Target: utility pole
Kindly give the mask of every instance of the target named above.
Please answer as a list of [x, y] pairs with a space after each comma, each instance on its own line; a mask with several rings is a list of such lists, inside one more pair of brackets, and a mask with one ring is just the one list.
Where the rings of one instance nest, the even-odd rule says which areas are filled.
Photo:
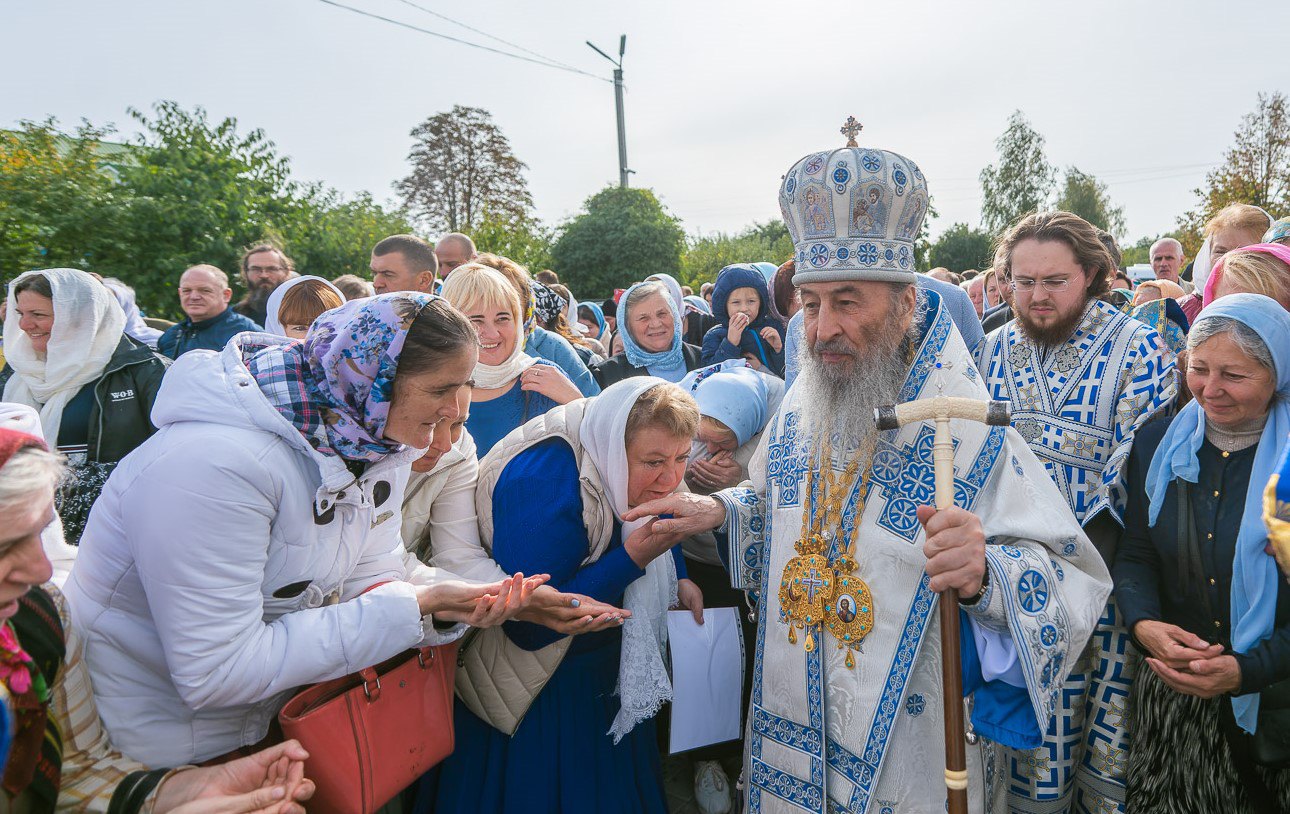
[[626, 146], [623, 89], [623, 78], [622, 61], [625, 50], [626, 34], [620, 37], [620, 46], [617, 61], [589, 41], [585, 41], [587, 45], [614, 65], [613, 78], [615, 94], [619, 163], [620, 187], [628, 187], [628, 175], [634, 171], [628, 169]]

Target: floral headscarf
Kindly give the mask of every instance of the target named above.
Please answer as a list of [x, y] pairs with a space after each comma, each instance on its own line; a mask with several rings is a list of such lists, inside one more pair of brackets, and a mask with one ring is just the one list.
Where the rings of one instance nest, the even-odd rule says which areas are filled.
[[402, 448], [402, 444], [383, 438], [399, 361], [409, 327], [424, 307], [439, 297], [415, 292], [399, 292], [351, 301], [318, 317], [303, 344], [293, 343], [243, 346], [252, 353], [246, 365], [272, 405], [300, 431], [315, 449], [350, 460], [371, 462]]

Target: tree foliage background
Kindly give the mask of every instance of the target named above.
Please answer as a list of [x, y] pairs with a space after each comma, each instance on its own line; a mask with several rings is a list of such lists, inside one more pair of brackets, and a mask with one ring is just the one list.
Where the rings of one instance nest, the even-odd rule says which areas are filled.
[[1119, 241], [1125, 236], [1125, 220], [1122, 208], [1114, 206], [1110, 199], [1106, 185], [1091, 175], [1083, 172], [1073, 166], [1068, 169], [1054, 208], [1075, 214], [1092, 224], [1112, 234]]
[[180, 318], [175, 290], [179, 274], [190, 265], [209, 262], [228, 272], [238, 290], [238, 261], [245, 246], [268, 239], [283, 247], [301, 271], [329, 278], [345, 273], [367, 273], [370, 246], [384, 236], [413, 230], [405, 213], [384, 208], [367, 195], [346, 196], [320, 185], [293, 182], [289, 162], [261, 130], [241, 131], [235, 118], [212, 121], [201, 107], [188, 110], [173, 102], [160, 102], [151, 112], [129, 111], [143, 132], [125, 145], [104, 141], [113, 130], [84, 123], [71, 133], [62, 131], [56, 121], [23, 122], [16, 131], [0, 133], [0, 269], [7, 280], [31, 268], [68, 266], [119, 278], [135, 288], [140, 306], [152, 316]]
[[768, 262], [780, 265], [793, 256], [793, 245], [786, 226], [778, 219], [762, 224], [756, 224], [735, 235], [718, 234], [692, 239], [683, 257], [678, 278], [683, 284], [692, 286], [696, 291], [702, 283], [714, 281], [719, 271], [726, 266], [737, 263]]
[[432, 233], [469, 232], [479, 227], [488, 213], [504, 221], [524, 221], [530, 217], [533, 203], [524, 174], [527, 166], [513, 155], [508, 140], [486, 110], [458, 105], [450, 111], [433, 115], [411, 132], [415, 143], [408, 157], [411, 173], [394, 185], [408, 209]]
[[1048, 163], [1044, 149], [1046, 139], [1033, 128], [1019, 109], [1010, 116], [1006, 129], [996, 142], [998, 162], [981, 170], [982, 198], [982, 226], [990, 234], [999, 234], [1023, 215], [1043, 209], [1055, 185], [1055, 169]]
[[563, 226], [552, 248], [551, 256], [553, 267], [570, 288], [582, 298], [606, 297], [616, 288], [621, 288], [655, 273], [678, 275], [685, 246], [685, 236], [677, 219], [665, 210], [653, 193], [646, 188], [607, 187], [586, 200], [583, 211]]
[[930, 267], [943, 267], [959, 273], [969, 269], [983, 270], [989, 268], [993, 261], [993, 244], [992, 237], [984, 231], [971, 228], [965, 223], [956, 223], [947, 229], [930, 248]]

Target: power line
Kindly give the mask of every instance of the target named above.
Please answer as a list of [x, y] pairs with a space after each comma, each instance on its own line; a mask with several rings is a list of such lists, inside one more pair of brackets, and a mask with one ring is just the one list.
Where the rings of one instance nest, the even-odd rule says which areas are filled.
[[319, 2], [400, 27], [485, 51], [542, 66], [586, 76], [601, 81], [610, 82], [610, 79], [579, 69], [514, 53], [427, 29], [350, 6], [331, 0], [316, 0]]
[[580, 71], [575, 67], [494, 35], [438, 12], [408, 0], [395, 0], [398, 2], [455, 25], [526, 53], [550, 63], [574, 71]]

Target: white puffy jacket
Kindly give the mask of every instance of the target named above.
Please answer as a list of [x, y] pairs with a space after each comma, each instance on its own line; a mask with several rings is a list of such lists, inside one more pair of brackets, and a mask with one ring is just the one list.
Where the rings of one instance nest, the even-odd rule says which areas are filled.
[[[441, 644], [461, 636], [463, 625], [440, 631], [420, 615], [413, 587], [453, 576], [404, 559], [399, 529], [402, 489], [410, 464], [421, 452], [410, 448], [368, 466], [357, 480], [340, 459], [320, 454], [268, 402], [249, 375], [235, 340], [221, 352], [195, 351], [184, 355], [167, 372], [151, 415], [158, 432], [119, 463], [94, 507], [66, 590], [76, 628], [83, 638], [98, 707], [113, 741], [126, 755], [155, 767], [200, 762], [261, 740], [292, 689], [351, 673], [421, 644]], [[370, 585], [395, 580], [364, 594]]]

